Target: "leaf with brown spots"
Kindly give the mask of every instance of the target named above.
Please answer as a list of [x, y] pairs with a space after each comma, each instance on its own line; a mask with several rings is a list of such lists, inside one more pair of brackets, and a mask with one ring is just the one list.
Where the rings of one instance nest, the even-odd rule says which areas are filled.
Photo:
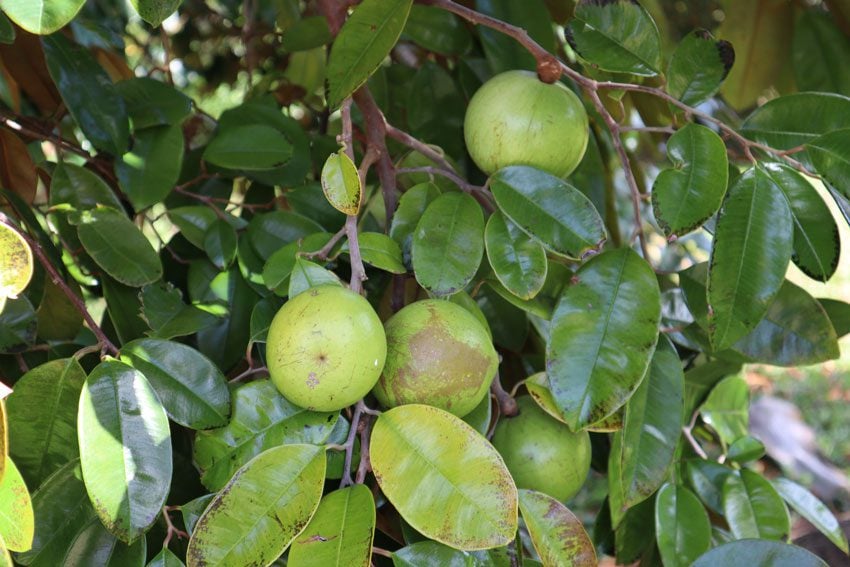
[[524, 489], [519, 491], [519, 506], [534, 547], [537, 552], [544, 567], [567, 565], [575, 567], [593, 567], [598, 565], [594, 545], [578, 518], [565, 506], [552, 497], [539, 492]]
[[0, 485], [0, 535], [3, 539], [7, 548], [13, 551], [25, 551], [31, 548], [34, 532], [34, 517], [31, 499], [25, 483], [13, 461], [9, 458], [6, 462], [6, 470]]

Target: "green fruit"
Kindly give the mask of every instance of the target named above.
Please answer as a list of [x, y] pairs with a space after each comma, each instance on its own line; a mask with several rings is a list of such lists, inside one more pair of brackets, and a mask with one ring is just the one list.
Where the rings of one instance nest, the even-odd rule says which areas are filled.
[[382, 323], [368, 301], [358, 294], [338, 285], [322, 285], [307, 290], [285, 303], [275, 316], [268, 332], [267, 359], [271, 379], [283, 396], [298, 406], [317, 411], [335, 411], [354, 404], [370, 391], [379, 377], [385, 361], [387, 345]]
[[493, 435], [492, 443], [502, 456], [518, 488], [536, 490], [547, 494], [561, 501], [566, 501], [577, 493], [584, 483], [590, 467], [591, 449], [589, 434], [585, 431], [574, 433], [564, 424], [551, 417], [528, 396], [517, 398], [519, 414], [514, 417], [500, 419]]
[[391, 407], [413, 403], [425, 404], [437, 407], [462, 417], [472, 411], [487, 393], [498, 366], [498, 357], [488, 334], [476, 317], [456, 304], [441, 300], [424, 300], [406, 306], [387, 321], [386, 327], [388, 355], [384, 370], [373, 392], [384, 407]]
[[570, 174], [580, 162], [585, 152], [589, 136], [587, 115], [579, 98], [562, 83], [545, 84], [534, 73], [527, 71], [509, 71], [500, 74], [486, 82], [473, 96], [467, 109], [464, 125], [464, 135], [467, 148], [473, 160], [480, 169], [489, 175], [504, 167], [512, 165], [526, 165], [536, 167], [562, 178]]

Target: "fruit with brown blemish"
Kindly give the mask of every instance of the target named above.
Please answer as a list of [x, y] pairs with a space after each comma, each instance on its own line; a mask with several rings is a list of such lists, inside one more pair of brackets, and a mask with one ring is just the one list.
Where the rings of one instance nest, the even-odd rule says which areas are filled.
[[375, 384], [384, 366], [387, 344], [382, 323], [368, 301], [356, 293], [337, 285], [322, 285], [307, 290], [287, 302], [276, 314], [269, 329], [267, 345], [267, 360], [271, 379], [284, 397], [299, 406], [316, 411], [336, 411], [355, 403], [370, 391]]
[[529, 395], [517, 398], [519, 413], [513, 417], [499, 419], [491, 442], [502, 456], [518, 488], [535, 490], [549, 495], [563, 502], [575, 495], [584, 483], [590, 468], [591, 448], [588, 431], [573, 432], [564, 424], [549, 416]]
[[473, 95], [466, 112], [464, 124], [464, 136], [467, 148], [475, 164], [488, 175], [504, 167], [512, 165], [526, 165], [538, 168], [562, 178], [570, 174], [583, 158], [589, 138], [588, 118], [581, 100], [561, 82], [548, 84], [539, 80], [536, 74], [528, 71], [515, 70], [502, 73], [489, 80]]
[[443, 300], [424, 300], [409, 304], [389, 319], [385, 326], [387, 338], [387, 360], [382, 374], [373, 391], [382, 406], [391, 407], [412, 403], [425, 404], [440, 408], [462, 417], [472, 411], [486, 395], [498, 366], [498, 358], [488, 333], [475, 316], [456, 304]]

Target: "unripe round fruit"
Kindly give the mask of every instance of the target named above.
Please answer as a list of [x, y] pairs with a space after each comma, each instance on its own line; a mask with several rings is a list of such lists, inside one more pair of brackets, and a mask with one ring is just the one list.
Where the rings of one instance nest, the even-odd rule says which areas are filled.
[[564, 424], [551, 417], [535, 403], [529, 395], [516, 399], [520, 413], [514, 417], [499, 419], [491, 442], [502, 456], [518, 488], [536, 490], [547, 494], [561, 501], [566, 501], [577, 493], [584, 483], [590, 468], [591, 450], [589, 435], [586, 431], [574, 433]]
[[561, 82], [547, 84], [539, 80], [536, 74], [528, 71], [515, 70], [502, 73], [489, 80], [474, 94], [467, 108], [464, 124], [464, 136], [467, 148], [475, 164], [488, 175], [508, 165], [526, 165], [536, 167], [562, 178], [570, 174], [580, 162], [586, 150], [589, 135], [587, 115], [579, 98]]
[[319, 411], [335, 411], [354, 404], [371, 390], [381, 373], [386, 357], [386, 339], [382, 323], [367, 300], [351, 290], [335, 285], [323, 285], [308, 289], [285, 303], [275, 316], [269, 329], [266, 350], [270, 377], [282, 395], [295, 404], [307, 409]]
[[422, 300], [406, 306], [388, 320], [385, 326], [387, 337], [387, 358], [384, 370], [372, 392], [385, 408], [414, 403], [426, 404], [440, 408], [462, 417], [472, 411], [487, 393], [498, 366], [498, 357], [487, 332], [476, 318], [462, 307], [445, 300]]

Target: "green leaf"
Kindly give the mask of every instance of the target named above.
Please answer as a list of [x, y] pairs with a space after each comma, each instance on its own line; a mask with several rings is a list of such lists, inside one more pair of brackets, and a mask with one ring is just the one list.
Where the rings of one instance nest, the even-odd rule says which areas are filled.
[[368, 487], [360, 483], [331, 493], [323, 497], [316, 512], [308, 525], [292, 544], [289, 554], [287, 564], [293, 567], [311, 566], [324, 567], [331, 565], [342, 566], [369, 566], [371, 561], [376, 512], [374, 499]]
[[34, 515], [32, 501], [26, 485], [13, 460], [6, 459], [5, 473], [0, 481], [0, 537], [5, 544], [6, 548], [13, 551], [26, 551], [30, 549], [33, 541], [34, 533]]
[[[555, 52], [556, 40], [546, 5], [540, 0], [528, 0], [518, 3], [513, 0], [476, 0], [476, 9], [482, 13], [517, 26], [527, 31], [530, 37], [550, 52]], [[516, 69], [536, 70], [536, 63], [534, 58], [526, 49], [511, 38], [496, 30], [480, 26], [479, 33], [486, 58], [490, 68], [494, 74]]]
[[7, 224], [0, 224], [0, 243], [3, 251], [0, 257], [0, 302], [8, 297], [16, 297], [23, 292], [31, 281], [34, 269], [33, 255], [30, 246], [16, 230]]
[[271, 255], [263, 268], [262, 275], [265, 286], [279, 295], [284, 296], [288, 295], [289, 281], [290, 277], [301, 252], [316, 252], [322, 249], [332, 237], [331, 233], [319, 232], [297, 240], [282, 247]]
[[[461, 418], [468, 424], [481, 434], [486, 435], [489, 430], [492, 417], [492, 404], [489, 396], [484, 396], [479, 404], [469, 413]], [[454, 298], [462, 297], [460, 293], [452, 297]]]
[[806, 149], [817, 172], [831, 185], [840, 191], [844, 197], [850, 197], [850, 182], [846, 176], [850, 175], [850, 128], [832, 131], [806, 143]]
[[759, 440], [751, 436], [747, 435], [738, 439], [731, 444], [727, 452], [727, 458], [731, 461], [743, 464], [748, 462], [757, 460], [761, 458], [765, 455], [765, 447]]
[[157, 281], [162, 275], [162, 267], [159, 257], [143, 233], [122, 213], [114, 209], [102, 207], [83, 212], [80, 217], [80, 223], [77, 228], [79, 238], [86, 251], [105, 272], [119, 282], [132, 287], [139, 287]]
[[489, 218], [485, 230], [485, 243], [488, 258], [496, 276], [505, 288], [522, 299], [530, 299], [537, 295], [545, 283], [548, 266], [545, 250], [541, 244], [527, 235], [501, 213], [497, 211]]
[[688, 105], [695, 106], [716, 94], [735, 61], [735, 52], [733, 46], [728, 41], [715, 39], [708, 30], [698, 29], [685, 36], [674, 51], [668, 67], [667, 78], [667, 92]]
[[181, 559], [167, 548], [163, 548], [162, 551], [147, 563], [146, 567], [185, 567], [185, 566]]
[[5, 305], [0, 313], [0, 353], [19, 352], [35, 342], [37, 331], [37, 323], [36, 314], [31, 304], [24, 294], [15, 299], [9, 299], [3, 298]]
[[[398, 244], [389, 236], [376, 232], [361, 232], [358, 236], [359, 247], [363, 262], [393, 274], [405, 274], [407, 270], [403, 263], [401, 250]], [[350, 249], [347, 241], [341, 248], [344, 253]]]
[[141, 18], [152, 26], [157, 27], [167, 18], [176, 11], [182, 0], [130, 0], [133, 6]]
[[[93, 146], [115, 156], [120, 156], [127, 151], [129, 140], [129, 120], [124, 102], [105, 71], [85, 48], [68, 40], [63, 34], [53, 34], [42, 39], [46, 63], [51, 77], [55, 83], [69, 112]], [[58, 0], [58, 4], [66, 4], [65, 0]], [[6, 5], [9, 0], [3, 0]], [[39, 5], [42, 0], [36, 0]]]
[[189, 335], [210, 327], [218, 321], [218, 316], [192, 305], [183, 304], [181, 292], [170, 283], [157, 282], [143, 287], [140, 296], [142, 304], [141, 316], [148, 324], [152, 330], [149, 334], [154, 337], [162, 339], [169, 339], [179, 336]]
[[329, 284], [334, 285], [343, 285], [338, 276], [334, 273], [313, 262], [298, 257], [295, 261], [289, 283], [288, 295], [290, 299], [311, 288], [316, 286]]
[[800, 547], [774, 541], [747, 539], [739, 541], [735, 541], [721, 545], [709, 551], [694, 562], [692, 567], [715, 567], [719, 565], [726, 567], [827, 567], [827, 564], [814, 554]]
[[793, 241], [792, 216], [786, 198], [762, 167], [755, 167], [744, 173], [729, 190], [717, 220], [708, 276], [709, 336], [715, 351], [727, 348], [756, 327], [766, 313], [782, 284], [792, 252]]
[[817, 299], [824, 311], [828, 316], [836, 332], [836, 335], [840, 338], [850, 333], [850, 304], [839, 300], [824, 298]]
[[837, 268], [841, 248], [838, 229], [834, 218], [828, 207], [812, 184], [795, 170], [784, 164], [769, 163], [763, 165], [763, 170], [786, 197], [792, 216], [794, 228], [792, 261], [809, 277], [824, 282], [831, 278]]
[[121, 347], [121, 360], [135, 368], [147, 378], [170, 418], [181, 425], [194, 429], [206, 429], [227, 424], [230, 416], [230, 395], [225, 377], [213, 363], [196, 350], [186, 345], [161, 339], [138, 339]]
[[582, 429], [612, 414], [626, 402], [638, 386], [648, 367], [657, 341], [661, 307], [658, 284], [652, 268], [631, 249], [624, 248], [605, 252], [593, 258], [581, 267], [575, 275], [576, 282], [566, 288], [553, 315], [546, 355], [546, 367], [551, 391], [566, 422], [574, 430]]
[[[16, 32], [14, 27], [8, 17], [0, 10], [0, 43], [13, 44], [16, 37]], [[9, 564], [11, 564], [11, 558], [9, 558]]]
[[688, 567], [697, 558], [711, 547], [711, 526], [708, 515], [697, 497], [684, 486], [669, 483], [660, 489], [656, 498], [655, 511], [655, 527], [659, 550], [665, 567]]
[[115, 169], [120, 187], [136, 210], [142, 210], [165, 199], [177, 183], [182, 166], [184, 149], [182, 128], [178, 125], [149, 128], [136, 132], [133, 148], [115, 163]]
[[681, 236], [696, 229], [717, 212], [721, 205], [726, 192], [728, 176], [728, 163], [725, 144], [717, 134], [705, 126], [689, 123], [670, 137], [667, 144], [668, 157], [675, 167], [663, 170], [657, 177], [652, 189], [653, 211], [656, 219], [666, 236]]
[[325, 162], [321, 174], [321, 183], [324, 194], [328, 201], [334, 208], [347, 215], [357, 215], [360, 209], [361, 195], [361, 183], [356, 165], [344, 151], [340, 151], [330, 155]]
[[660, 55], [660, 36], [655, 23], [650, 15], [639, 3], [628, 0], [614, 0], [603, 2], [592, 0], [580, 0], [577, 4], [573, 18], [565, 29], [566, 36], [571, 46], [581, 57], [600, 69], [612, 72], [629, 73], [642, 76], [656, 76], [661, 68]]
[[389, 236], [395, 240], [401, 248], [405, 267], [412, 268], [411, 252], [414, 233], [419, 220], [427, 208], [440, 194], [439, 188], [433, 182], [425, 182], [412, 186], [404, 192], [399, 201], [398, 207], [393, 217], [389, 230]]
[[747, 434], [748, 430], [749, 416], [748, 412], [749, 404], [749, 390], [745, 381], [739, 375], [726, 377], [714, 387], [700, 409], [703, 420], [716, 431], [724, 444], [729, 445]]
[[723, 502], [724, 514], [732, 532], [737, 539], [751, 538], [770, 539], [785, 539], [790, 532], [790, 520], [787, 509], [782, 499], [772, 485], [762, 476], [747, 469], [743, 469], [727, 476], [723, 486]]
[[73, 20], [85, 3], [85, 0], [0, 0], [0, 9], [13, 21], [28, 32], [40, 35], [50, 34], [58, 30]]
[[209, 258], [218, 269], [225, 270], [230, 266], [236, 257], [238, 237], [235, 229], [226, 219], [218, 219], [209, 226], [204, 235], [204, 248]]
[[147, 553], [145, 538], [141, 538], [131, 545], [123, 543], [107, 530], [97, 517], [93, 517], [81, 528], [74, 539], [70, 541], [69, 547], [60, 554], [62, 561], [53, 565], [97, 565], [101, 567], [144, 567]]
[[114, 329], [121, 343], [127, 342], [136, 338], [142, 337], [148, 330], [148, 326], [140, 314], [142, 306], [139, 296], [138, 289], [126, 286], [107, 276], [102, 279], [103, 294], [106, 304], [106, 311], [109, 316], [109, 321]]
[[800, 91], [832, 92], [850, 96], [850, 69], [843, 62], [850, 60], [850, 41], [835, 24], [834, 15], [816, 10], [805, 10], [795, 22], [792, 46], [792, 59], [795, 81]]
[[411, 8], [403, 33], [417, 44], [430, 51], [444, 55], [460, 55], [467, 51], [472, 43], [470, 33], [464, 22], [457, 16], [439, 8], [430, 6], [415, 4]]
[[693, 459], [685, 462], [685, 471], [690, 484], [706, 506], [717, 514], [723, 514], [722, 490], [726, 477], [735, 473], [733, 469], [710, 460], [700, 459]]
[[310, 218], [288, 211], [276, 211], [259, 215], [253, 217], [248, 227], [248, 236], [254, 249], [265, 262], [272, 254], [285, 245], [306, 237], [317, 232], [324, 232], [323, 227]]
[[201, 472], [201, 482], [212, 491], [221, 489], [238, 469], [263, 451], [283, 444], [323, 444], [331, 434], [338, 419], [338, 414], [313, 412], [295, 406], [282, 397], [270, 380], [258, 380], [241, 386], [234, 391], [232, 398], [232, 412], [230, 421], [222, 428], [198, 432], [194, 446], [194, 460]]
[[647, 373], [626, 406], [623, 430], [621, 461], [621, 481], [623, 485], [623, 498], [625, 506], [629, 507], [647, 498], [658, 489], [667, 477], [673, 462], [684, 419], [683, 393], [684, 387], [684, 376], [681, 362], [670, 340], [662, 336], [654, 353]]
[[468, 552], [458, 550], [434, 541], [427, 540], [414, 543], [392, 553], [392, 559], [394, 567], [419, 567], [423, 566], [458, 567], [483, 567], [476, 559], [474, 555]]
[[[156, 126], [164, 126], [180, 124], [192, 111], [192, 100], [187, 96], [165, 82], [145, 77], [138, 77], [118, 82], [114, 85], [123, 98], [135, 131]], [[162, 0], [166, 1], [179, 1], [177, 0]]]
[[848, 554], [848, 540], [838, 520], [828, 507], [803, 486], [788, 479], [780, 477], [773, 480], [772, 485], [786, 502], [797, 512], [821, 532], [834, 544], [846, 554]]
[[544, 565], [565, 565], [595, 567], [598, 562], [593, 544], [580, 521], [569, 509], [552, 497], [536, 491], [522, 489], [518, 491], [520, 509], [534, 547]]
[[[741, 131], [748, 138], [780, 150], [791, 149], [808, 143], [823, 134], [842, 128], [850, 128], [850, 98], [835, 94], [825, 93], [796, 93], [772, 99], [753, 111], [742, 124]], [[782, 41], [788, 41], [786, 36]]]
[[290, 52], [305, 51], [320, 47], [330, 42], [333, 38], [328, 27], [327, 19], [323, 16], [311, 16], [303, 18], [285, 31], [281, 39], [281, 45], [286, 51]]
[[279, 130], [267, 125], [250, 124], [226, 128], [221, 127], [203, 153], [203, 159], [211, 164], [228, 169], [253, 171], [270, 170], [284, 165], [291, 159], [293, 152], [292, 144]]
[[375, 423], [371, 438], [370, 455], [374, 472], [382, 491], [407, 522], [426, 537], [462, 550], [489, 549], [505, 545], [515, 538], [517, 527], [517, 495], [515, 486], [502, 459], [486, 439], [457, 417], [432, 406], [412, 404], [396, 407], [382, 414]]
[[238, 470], [227, 484], [211, 502], [195, 526], [187, 550], [187, 567], [207, 567], [239, 565], [267, 565], [274, 561], [301, 532], [315, 512], [320, 502], [325, 476], [326, 459], [323, 448], [300, 444], [275, 447], [260, 454]]
[[590, 201], [579, 191], [559, 178], [529, 166], [509, 166], [495, 173], [490, 180], [490, 187], [499, 208], [509, 219], [553, 252], [575, 258], [583, 257], [587, 251], [599, 249], [606, 239], [604, 223]]
[[453, 192], [441, 195], [430, 204], [418, 222], [412, 244], [412, 261], [416, 278], [420, 285], [436, 296], [447, 296], [458, 292], [471, 282], [480, 264], [484, 251], [484, 217], [480, 206], [469, 194]]
[[336, 108], [362, 85], [384, 60], [398, 39], [404, 27], [413, 2], [412, 0], [364, 0], [346, 21], [335, 40], [330, 53], [327, 67], [328, 97], [328, 107]]
[[615, 522], [615, 553], [618, 564], [630, 564], [635, 562], [654, 547], [656, 537], [655, 531], [654, 513], [655, 509], [654, 496], [629, 509], [620, 522]]
[[[168, 217], [180, 230], [182, 235], [192, 244], [201, 250], [205, 250], [205, 240], [207, 232], [213, 224], [222, 219], [211, 207], [199, 205], [197, 206], [188, 206], [175, 208], [168, 211]], [[222, 212], [224, 219], [236, 229], [244, 228], [246, 224], [244, 220]]]
[[121, 203], [112, 190], [102, 178], [85, 168], [71, 163], [61, 162], [55, 168], [52, 174], [49, 195], [49, 203], [52, 208], [62, 205], [69, 205], [77, 211], [91, 209], [101, 206], [110, 207], [120, 211], [124, 209]]
[[9, 452], [30, 486], [39, 486], [44, 479], [70, 460], [76, 459], [78, 452], [76, 427], [79, 395], [87, 375], [75, 358], [49, 361], [32, 369], [19, 379], [7, 401]]
[[116, 537], [128, 543], [137, 540], [153, 523], [159, 514], [168, 494], [172, 473], [171, 439], [167, 415], [145, 376], [133, 368], [115, 360], [108, 360], [99, 364], [91, 373], [83, 386], [78, 415], [78, 433], [83, 475], [91, 501], [101, 521]]

